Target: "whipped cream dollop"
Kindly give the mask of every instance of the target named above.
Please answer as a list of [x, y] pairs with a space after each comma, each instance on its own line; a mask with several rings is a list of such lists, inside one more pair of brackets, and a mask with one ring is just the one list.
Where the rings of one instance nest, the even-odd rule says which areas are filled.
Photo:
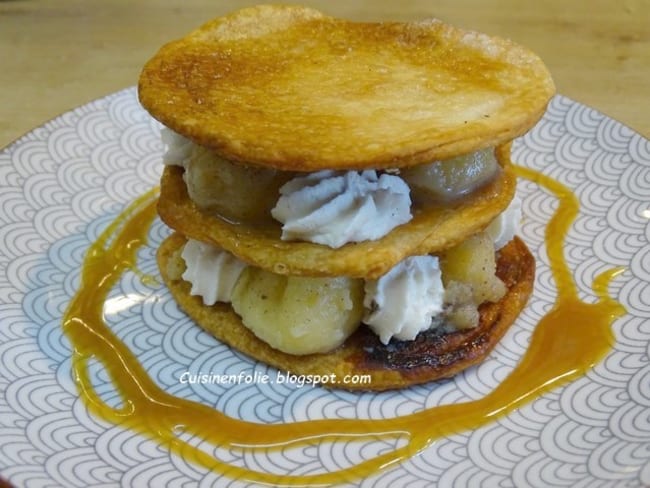
[[191, 284], [191, 295], [197, 295], [201, 296], [205, 305], [212, 305], [218, 302], [231, 302], [232, 294], [235, 285], [246, 265], [230, 253], [193, 239], [189, 239], [182, 250], [181, 256], [186, 265], [186, 269], [182, 275], [183, 279]]
[[283, 224], [281, 239], [286, 240], [303, 240], [338, 248], [347, 243], [379, 239], [396, 227], [411, 220], [411, 200], [409, 187], [400, 177], [385, 173], [379, 174], [373, 170], [344, 172], [325, 170], [292, 179], [280, 188], [280, 198], [271, 212], [272, 216]]
[[191, 157], [194, 146], [193, 142], [185, 137], [166, 127], [161, 128], [161, 139], [165, 149], [163, 156], [163, 164], [176, 166], [187, 167], [187, 163]]
[[400, 340], [414, 340], [419, 333], [431, 327], [433, 318], [443, 311], [444, 290], [438, 258], [434, 256], [412, 256], [400, 262], [377, 280], [368, 280], [365, 284], [364, 305], [368, 310], [363, 320], [379, 337], [383, 344], [387, 344], [393, 337]]
[[490, 223], [486, 229], [493, 241], [495, 246], [495, 250], [499, 250], [509, 242], [518, 232], [522, 217], [522, 203], [519, 197], [515, 195], [509, 206]]

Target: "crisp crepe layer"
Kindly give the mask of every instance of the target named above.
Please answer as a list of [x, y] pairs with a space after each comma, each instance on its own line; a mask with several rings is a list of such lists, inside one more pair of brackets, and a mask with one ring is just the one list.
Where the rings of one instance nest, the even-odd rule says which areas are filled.
[[365, 278], [377, 278], [408, 256], [441, 252], [483, 229], [506, 208], [514, 196], [516, 181], [509, 159], [510, 145], [498, 147], [495, 154], [503, 170], [494, 181], [451, 206], [439, 207], [431, 206], [418, 210], [411, 221], [396, 228], [378, 240], [347, 244], [335, 250], [323, 245], [306, 242], [281, 241], [281, 224], [277, 222], [267, 226], [233, 223], [199, 210], [189, 197], [180, 167], [166, 167], [162, 179], [158, 211], [164, 222], [175, 230], [187, 236], [222, 248], [248, 263], [279, 274], [314, 276], [345, 276]]
[[413, 341], [393, 341], [385, 347], [371, 330], [363, 324], [342, 346], [329, 353], [298, 356], [287, 354], [274, 349], [259, 339], [246, 327], [228, 304], [218, 303], [212, 306], [203, 305], [201, 298], [189, 295], [190, 283], [173, 278], [184, 265], [179, 253], [186, 240], [181, 234], [175, 233], [165, 240], [159, 249], [157, 257], [163, 279], [180, 307], [200, 326], [222, 341], [250, 357], [294, 374], [315, 375], [335, 375], [340, 381], [347, 375], [371, 375], [372, 382], [362, 385], [327, 385], [341, 388], [379, 390], [401, 388], [451, 376], [483, 360], [493, 348], [524, 307], [533, 287], [535, 262], [523, 241], [516, 238], [497, 253], [497, 276], [506, 284], [507, 292], [498, 303], [486, 303], [479, 308], [480, 320], [477, 328], [449, 333], [443, 333], [435, 329], [422, 333]]
[[164, 125], [231, 160], [295, 171], [316, 171], [322, 169], [396, 168], [443, 159], [507, 142], [527, 131], [541, 117], [555, 88], [543, 62], [532, 52], [507, 40], [463, 30], [435, 20], [406, 23], [357, 23], [330, 17], [310, 8], [294, 6], [257, 6], [211, 21], [179, 40], [167, 44], [145, 65], [138, 84], [141, 104]]

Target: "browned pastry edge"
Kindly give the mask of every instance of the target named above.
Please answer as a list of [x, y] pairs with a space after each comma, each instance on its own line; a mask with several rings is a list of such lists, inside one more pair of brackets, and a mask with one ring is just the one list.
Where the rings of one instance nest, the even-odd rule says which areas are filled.
[[211, 306], [203, 305], [200, 297], [189, 295], [190, 284], [180, 279], [171, 279], [168, 272], [169, 266], [182, 266], [178, 252], [186, 240], [181, 234], [174, 233], [161, 244], [157, 257], [163, 279], [180, 307], [201, 327], [235, 349], [257, 360], [297, 375], [334, 375], [340, 381], [348, 375], [371, 375], [370, 384], [327, 384], [328, 387], [345, 389], [380, 390], [397, 389], [453, 376], [463, 370], [480, 362], [487, 356], [523, 309], [533, 289], [535, 266], [534, 258], [519, 237], [514, 239], [497, 253], [497, 274], [507, 286], [507, 293], [499, 302], [482, 304], [479, 325], [473, 329], [443, 334], [435, 329], [419, 334], [415, 341], [392, 341], [386, 346], [380, 343], [376, 335], [363, 325], [341, 346], [330, 353], [296, 356], [277, 351], [259, 339], [244, 325], [229, 305], [221, 303]]

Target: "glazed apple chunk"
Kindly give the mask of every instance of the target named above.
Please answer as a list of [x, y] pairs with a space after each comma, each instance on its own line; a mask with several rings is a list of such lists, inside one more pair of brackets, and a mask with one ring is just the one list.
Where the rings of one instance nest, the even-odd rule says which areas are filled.
[[408, 168], [400, 171], [400, 175], [409, 185], [415, 200], [423, 203], [430, 201], [442, 203], [455, 201], [465, 195], [469, 194], [487, 183], [496, 176], [500, 168], [495, 156], [493, 147], [441, 161], [437, 161]]
[[[178, 166], [183, 168], [183, 178], [189, 197], [201, 211], [218, 216], [228, 221], [255, 221], [267, 215], [267, 207], [273, 204], [279, 187], [284, 183], [276, 180], [277, 170], [260, 169], [234, 163], [219, 156], [213, 151], [194, 143], [189, 139], [164, 126], [161, 131], [161, 139], [166, 148], [163, 154], [163, 163], [167, 166]], [[251, 192], [258, 197], [250, 198]]]
[[363, 312], [363, 280], [342, 277], [330, 278], [313, 278], [278, 275], [258, 268], [248, 267], [241, 275], [233, 291], [231, 302], [234, 310], [241, 317], [244, 324], [258, 337], [276, 349], [296, 355], [327, 352], [336, 348], [359, 326]]
[[255, 223], [270, 219], [270, 210], [275, 204], [281, 186], [293, 177], [293, 173], [233, 163], [218, 156], [213, 152], [199, 146], [193, 146], [191, 155], [186, 162], [183, 177], [187, 187], [189, 196], [198, 208], [211, 214], [217, 215], [229, 221]]
[[493, 241], [487, 232], [482, 232], [469, 238], [460, 244], [448, 250], [440, 256], [440, 263], [443, 282], [445, 286], [445, 301], [447, 305], [447, 319], [458, 329], [472, 328], [478, 324], [478, 306], [485, 302], [495, 302], [502, 298], [506, 291], [505, 285], [496, 275], [496, 262], [495, 247]]

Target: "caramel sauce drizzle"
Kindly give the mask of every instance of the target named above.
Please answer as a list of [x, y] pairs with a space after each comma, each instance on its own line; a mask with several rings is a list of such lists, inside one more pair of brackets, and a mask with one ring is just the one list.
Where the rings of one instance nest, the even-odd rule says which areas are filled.
[[[517, 166], [516, 173], [546, 188], [559, 199], [559, 207], [547, 225], [545, 240], [558, 293], [553, 309], [536, 325], [527, 351], [518, 365], [493, 391], [480, 399], [464, 403], [442, 405], [400, 417], [379, 420], [329, 419], [280, 424], [261, 424], [231, 418], [206, 405], [175, 397], [158, 387], [124, 343], [112, 332], [103, 319], [103, 305], [111, 289], [126, 270], [135, 270], [136, 250], [146, 242], [146, 234], [156, 215], [157, 189], [153, 189], [130, 205], [100, 236], [90, 248], [83, 263], [81, 286], [69, 305], [63, 320], [63, 330], [73, 344], [72, 369], [81, 395], [89, 410], [101, 418], [137, 432], [154, 440], [188, 461], [231, 477], [278, 486], [303, 485], [327, 485], [367, 477], [397, 464], [418, 453], [436, 439], [477, 428], [504, 416], [548, 391], [583, 375], [601, 359], [614, 344], [611, 322], [625, 313], [625, 308], [608, 295], [608, 284], [622, 269], [618, 268], [601, 273], [593, 282], [593, 290], [598, 299], [597, 303], [585, 303], [579, 299], [576, 285], [563, 257], [563, 243], [569, 229], [579, 210], [578, 200], [568, 188], [541, 173]], [[180, 433], [215, 448], [271, 450], [305, 446], [323, 441], [333, 442], [375, 439], [407, 440], [400, 447], [355, 465], [336, 471], [303, 476], [266, 473], [228, 464], [181, 438]], [[94, 390], [89, 373], [90, 360], [99, 361], [107, 371], [123, 403], [117, 408], [107, 405]]]

